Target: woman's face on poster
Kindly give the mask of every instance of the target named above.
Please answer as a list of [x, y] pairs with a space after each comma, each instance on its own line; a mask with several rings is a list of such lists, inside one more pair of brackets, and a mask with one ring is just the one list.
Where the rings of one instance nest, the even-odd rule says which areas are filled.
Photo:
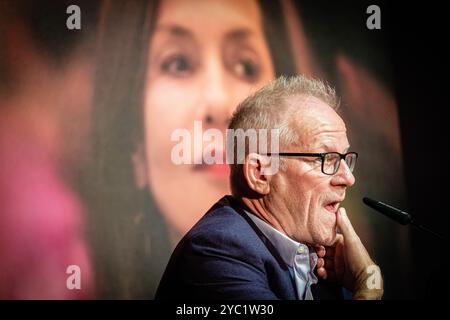
[[[233, 111], [241, 100], [274, 78], [274, 71], [268, 46], [263, 31], [262, 15], [257, 1], [223, 0], [163, 0], [160, 6], [155, 28], [150, 45], [144, 114], [145, 118], [145, 170], [140, 171], [145, 178], [144, 182], [149, 188], [175, 237], [182, 235], [222, 196], [229, 193], [228, 168], [226, 164], [206, 165], [202, 159], [207, 146], [212, 143], [203, 139], [201, 134], [208, 129], [215, 128], [220, 130], [225, 138], [225, 130]], [[172, 140], [172, 134], [179, 129], [189, 132], [191, 140], [191, 164], [176, 165], [172, 158], [172, 150], [181, 140]], [[222, 144], [214, 143], [214, 154], [224, 155], [225, 140]], [[200, 135], [194, 134], [194, 121], [202, 121], [196, 123], [197, 129], [201, 123]]]

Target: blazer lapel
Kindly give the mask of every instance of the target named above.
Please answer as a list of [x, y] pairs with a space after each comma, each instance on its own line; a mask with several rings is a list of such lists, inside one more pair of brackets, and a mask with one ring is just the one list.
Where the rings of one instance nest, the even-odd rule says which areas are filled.
[[293, 278], [290, 273], [289, 268], [285, 263], [281, 257], [278, 252], [270, 241], [259, 229], [251, 219], [245, 212], [244, 210], [251, 212], [251, 210], [244, 205], [240, 203], [235, 199], [231, 196], [226, 196], [227, 199], [230, 205], [238, 214], [242, 216], [245, 220], [252, 228], [267, 248], [276, 261], [279, 268], [277, 275], [280, 277], [277, 279], [273, 279], [274, 283], [273, 285], [279, 288], [278, 294], [282, 294], [281, 299], [292, 300], [298, 299], [297, 295], [295, 282]]

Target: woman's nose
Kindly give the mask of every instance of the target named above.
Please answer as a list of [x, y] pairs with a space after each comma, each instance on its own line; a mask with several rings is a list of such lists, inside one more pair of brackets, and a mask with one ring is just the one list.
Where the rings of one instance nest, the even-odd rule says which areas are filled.
[[205, 66], [202, 90], [202, 95], [203, 113], [202, 118], [206, 126], [212, 127], [220, 129], [228, 127], [228, 122], [235, 107], [234, 105], [232, 87], [227, 79], [227, 75], [220, 61], [214, 61], [216, 60], [210, 62]]

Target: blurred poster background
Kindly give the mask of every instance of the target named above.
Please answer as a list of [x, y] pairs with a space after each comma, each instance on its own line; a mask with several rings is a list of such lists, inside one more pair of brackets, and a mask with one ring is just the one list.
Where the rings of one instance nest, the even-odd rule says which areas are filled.
[[[195, 0], [127, 1], [52, 1], [0, 0], [0, 299], [47, 298], [69, 299], [136, 298], [151, 299], [170, 255], [176, 243], [216, 200], [229, 192], [227, 165], [175, 165], [171, 159], [171, 150], [178, 143], [171, 138], [174, 129], [185, 129], [194, 137], [194, 121], [202, 121], [202, 129], [216, 128], [224, 132], [228, 120], [239, 101], [278, 75], [303, 74], [325, 80], [335, 87], [341, 97], [341, 112], [347, 124], [351, 149], [359, 153], [355, 187], [348, 191], [344, 204], [356, 230], [385, 273], [385, 298], [408, 298], [421, 295], [414, 291], [410, 231], [373, 213], [361, 203], [362, 196], [373, 197], [402, 208], [407, 208], [398, 107], [389, 42], [389, 20], [382, 20], [382, 30], [369, 30], [366, 26], [368, 2], [281, 1]], [[81, 290], [68, 290], [66, 281], [68, 265], [78, 265], [81, 271]], [[69, 30], [66, 25], [68, 5], [78, 5], [81, 13], [81, 29]], [[201, 159], [204, 151], [192, 148], [192, 159]], [[382, 15], [389, 7], [381, 2]], [[223, 155], [224, 150], [219, 148], [215, 152]], [[198, 141], [204, 148], [208, 141]]]

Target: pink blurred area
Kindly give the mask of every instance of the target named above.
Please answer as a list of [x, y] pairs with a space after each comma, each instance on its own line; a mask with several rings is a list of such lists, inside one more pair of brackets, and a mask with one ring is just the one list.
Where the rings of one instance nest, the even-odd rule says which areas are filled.
[[[1, 254], [0, 265], [0, 297], [8, 299], [60, 299], [87, 298], [91, 293], [92, 273], [83, 236], [83, 209], [77, 196], [66, 186], [57, 169], [57, 165], [42, 146], [33, 137], [32, 132], [23, 132], [15, 121], [6, 123], [4, 117], [0, 122], [0, 250]], [[78, 265], [81, 271], [81, 290], [69, 290], [66, 285], [66, 281], [69, 276], [66, 272], [68, 265]]]
[[[83, 54], [76, 51], [62, 67], [55, 67], [50, 57], [35, 42], [29, 32], [19, 20], [12, 17], [2, 20], [1, 40], [3, 62], [9, 69], [11, 75], [10, 84], [0, 84], [0, 299], [87, 299], [93, 297], [94, 287], [94, 277], [85, 232], [85, 208], [71, 183], [70, 172], [75, 172], [77, 164], [82, 157], [75, 158], [81, 151], [88, 128], [88, 120], [91, 92], [90, 67]], [[79, 266], [80, 289], [68, 287], [67, 282], [74, 273], [66, 271], [73, 265]]]

